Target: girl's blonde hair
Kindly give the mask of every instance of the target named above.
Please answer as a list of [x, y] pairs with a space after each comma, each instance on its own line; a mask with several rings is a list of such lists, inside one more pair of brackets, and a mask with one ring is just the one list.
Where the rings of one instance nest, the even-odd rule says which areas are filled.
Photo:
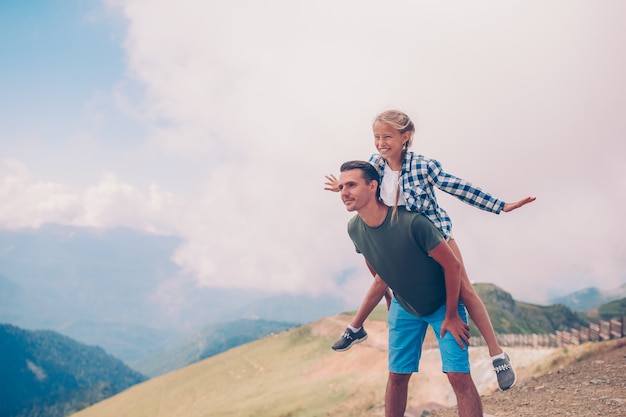
[[[403, 156], [411, 145], [412, 147], [413, 138], [415, 131], [415, 125], [405, 113], [398, 110], [388, 110], [381, 113], [374, 119], [373, 124], [377, 122], [383, 122], [390, 125], [391, 127], [395, 129], [401, 134], [409, 132], [410, 136], [403, 149]], [[396, 198], [392, 213], [392, 221], [397, 219], [397, 209], [400, 193], [400, 185], [399, 182], [396, 192]]]
[[402, 134], [410, 131], [410, 136], [406, 146], [405, 150], [412, 145], [414, 133], [415, 133], [415, 125], [411, 120], [408, 115], [398, 110], [388, 110], [381, 113], [374, 119], [373, 124], [379, 121], [389, 124], [392, 127], [397, 130]]

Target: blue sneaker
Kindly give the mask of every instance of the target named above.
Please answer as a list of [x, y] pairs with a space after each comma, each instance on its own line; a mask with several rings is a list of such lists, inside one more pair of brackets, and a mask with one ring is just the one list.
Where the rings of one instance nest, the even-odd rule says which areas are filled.
[[336, 351], [343, 351], [347, 350], [354, 344], [359, 343], [367, 339], [367, 334], [363, 326], [358, 332], [354, 332], [349, 328], [347, 328], [332, 346], [332, 349]]

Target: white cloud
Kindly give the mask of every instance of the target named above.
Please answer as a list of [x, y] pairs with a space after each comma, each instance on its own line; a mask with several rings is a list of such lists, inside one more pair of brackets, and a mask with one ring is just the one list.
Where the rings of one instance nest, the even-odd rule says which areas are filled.
[[[145, 107], [154, 119], [169, 122], [154, 138], [163, 149], [203, 153], [212, 168], [199, 182], [201, 191], [189, 206], [183, 233], [189, 240], [174, 257], [205, 286], [247, 286], [294, 291], [335, 290], [334, 278], [362, 262], [349, 248], [340, 202], [321, 191], [322, 175], [335, 169], [345, 159], [366, 158], [373, 150], [369, 123], [376, 113], [390, 106], [402, 108], [418, 120], [417, 150], [442, 159], [444, 166], [507, 200], [535, 193], [540, 199], [523, 212], [488, 218], [450, 199], [464, 252], [472, 270], [518, 295], [532, 299], [544, 297], [527, 284], [533, 282], [551, 290], [565, 285], [577, 289], [568, 279], [586, 277], [590, 284], [621, 280], [618, 244], [602, 221], [589, 222], [607, 197], [609, 182], [592, 195], [581, 190], [598, 184], [598, 179], [584, 176], [580, 170], [597, 170], [606, 157], [623, 148], [616, 136], [591, 136], [614, 129], [623, 133], [619, 109], [610, 106], [625, 89], [618, 70], [608, 70], [612, 81], [596, 78], [609, 63], [624, 69], [624, 54], [616, 55], [615, 44], [598, 53], [597, 42], [614, 42], [606, 23], [594, 19], [612, 18], [581, 1], [563, 17], [564, 4], [524, 3], [433, 4], [396, 1], [381, 6], [375, 2], [264, 2], [240, 1], [225, 3], [190, 1], [181, 3], [130, 1], [123, 7], [129, 23], [127, 47], [132, 75], [147, 88]], [[584, 168], [590, 154], [596, 154], [603, 161]], [[582, 207], [581, 198], [597, 202], [597, 207]], [[592, 251], [586, 251], [601, 236], [608, 237]], [[220, 159], [210, 156], [230, 153], [237, 158]], [[605, 224], [619, 225], [613, 212]], [[616, 164], [618, 173], [609, 183], [625, 174]], [[615, 204], [623, 203], [623, 197], [615, 197]], [[617, 252], [618, 258], [601, 254]], [[463, 229], [475, 232], [465, 237]]]
[[[215, 171], [215, 175], [205, 183], [197, 198], [184, 214], [185, 220], [182, 233], [188, 240], [177, 252], [174, 259], [197, 278], [199, 285], [217, 287], [250, 287], [273, 291], [320, 293], [338, 290], [334, 280], [339, 271], [354, 264], [354, 259], [342, 264], [336, 255], [352, 251], [348, 241], [334, 242], [336, 231], [345, 229], [338, 201], [337, 196], [321, 196], [319, 178], [311, 174], [305, 162], [300, 164], [289, 163], [284, 165], [285, 171], [277, 176], [273, 170], [260, 171], [258, 166], [224, 166]], [[336, 204], [326, 205], [319, 203], [331, 197], [337, 198]]]
[[146, 194], [130, 185], [123, 183], [113, 174], [105, 174], [98, 184], [87, 189], [82, 196], [82, 204], [83, 208], [82, 215], [75, 220], [76, 224], [94, 227], [106, 227], [124, 226], [152, 232], [173, 232], [172, 225], [172, 219], [176, 202], [171, 194], [160, 190], [158, 185], [152, 184]]
[[[547, 291], [569, 292], [588, 285], [604, 286], [624, 282], [621, 208], [626, 201], [626, 172], [620, 159], [623, 154], [626, 53], [618, 41], [625, 36], [620, 17], [626, 6], [620, 1], [605, 1], [602, 8], [590, 1], [436, 2], [392, 1], [296, 2], [127, 0], [108, 2], [127, 22], [126, 50], [129, 76], [117, 84], [112, 95], [122, 117], [147, 129], [146, 139], [128, 152], [123, 135], [115, 141], [116, 150], [93, 134], [84, 145], [106, 150], [107, 160], [100, 165], [97, 152], [82, 152], [98, 163], [87, 174], [100, 180], [77, 191], [59, 182], [42, 182], [15, 168], [1, 177], [1, 197], [12, 201], [0, 208], [2, 227], [34, 226], [49, 221], [105, 227], [120, 225], [179, 233], [186, 241], [172, 257], [203, 286], [241, 287], [296, 292], [338, 292], [359, 298], [370, 281], [344, 230], [348, 216], [336, 195], [323, 191], [323, 174], [336, 171], [344, 160], [367, 158], [373, 151], [370, 122], [377, 113], [392, 106], [407, 111], [419, 124], [414, 150], [440, 160], [446, 169], [507, 200], [536, 194], [538, 201], [518, 212], [494, 216], [478, 211], [440, 193], [442, 204], [452, 215], [458, 240], [472, 279], [496, 283], [520, 299], [543, 300]], [[99, 125], [106, 126], [106, 115], [94, 110]]]
[[26, 166], [21, 162], [4, 160], [2, 166], [5, 171], [0, 179], [0, 199], [4, 202], [0, 210], [0, 226], [6, 228], [38, 227], [45, 223], [57, 223], [78, 226], [102, 228], [119, 226], [128, 227], [155, 233], [173, 233], [176, 202], [173, 195], [162, 191], [157, 185], [152, 185], [146, 194], [120, 181], [112, 174], [105, 174], [98, 184], [89, 187], [82, 191], [75, 191], [57, 183], [38, 181], [32, 178]]
[[5, 171], [0, 179], [0, 200], [4, 201], [0, 208], [0, 225], [5, 228], [36, 227], [47, 221], [54, 222], [63, 222], [68, 214], [74, 212], [78, 202], [76, 196], [69, 192], [62, 185], [49, 182], [37, 182], [33, 183], [29, 177], [27, 168], [22, 162], [11, 160], [3, 160], [2, 165]]

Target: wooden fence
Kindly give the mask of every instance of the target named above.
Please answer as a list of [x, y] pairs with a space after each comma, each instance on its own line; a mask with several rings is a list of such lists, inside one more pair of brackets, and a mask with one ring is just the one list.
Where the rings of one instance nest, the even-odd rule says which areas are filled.
[[[613, 319], [596, 323], [591, 323], [589, 327], [573, 328], [568, 331], [558, 331], [552, 334], [496, 334], [498, 342], [503, 346], [538, 347], [557, 347], [566, 346], [572, 344], [579, 344], [591, 341], [600, 341], [619, 338], [626, 337], [626, 316], [622, 316], [621, 320]], [[471, 342], [471, 346], [482, 346], [487, 345], [482, 337], [472, 337]]]

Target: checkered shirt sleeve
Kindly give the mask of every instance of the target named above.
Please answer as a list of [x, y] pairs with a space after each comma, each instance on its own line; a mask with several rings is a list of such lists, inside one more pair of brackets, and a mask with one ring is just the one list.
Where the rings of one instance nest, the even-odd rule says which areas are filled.
[[424, 160], [428, 165], [428, 176], [427, 181], [443, 191], [456, 197], [466, 203], [483, 210], [499, 214], [505, 203], [485, 192], [479, 188], [474, 186], [469, 182], [448, 173], [444, 172], [439, 162], [435, 160], [428, 160]]

